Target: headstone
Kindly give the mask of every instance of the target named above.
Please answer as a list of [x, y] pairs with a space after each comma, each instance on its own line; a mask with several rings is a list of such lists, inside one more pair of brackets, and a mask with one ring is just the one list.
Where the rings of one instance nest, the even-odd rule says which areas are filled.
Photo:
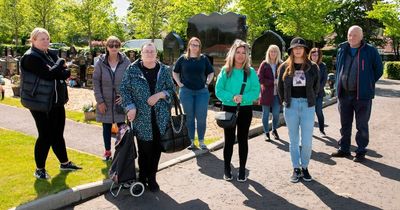
[[180, 56], [184, 51], [185, 47], [184, 42], [180, 36], [174, 32], [171, 32], [164, 38], [163, 43], [163, 50], [164, 48], [163, 57], [163, 63], [169, 65], [173, 65]]
[[225, 14], [216, 13], [212, 13], [208, 16], [203, 14], [199, 14], [194, 16], [190, 18], [188, 22], [187, 35], [189, 39], [192, 37], [197, 37], [201, 40], [202, 44], [202, 52], [209, 57], [214, 67], [217, 75], [219, 73], [220, 69], [225, 63], [225, 59], [226, 55], [229, 50], [235, 39], [241, 39], [246, 41], [247, 31], [246, 20], [245, 16], [230, 12]]
[[92, 88], [93, 86], [93, 77], [94, 67], [95, 66], [91, 65], [87, 67], [86, 74], [86, 86]]
[[285, 47], [285, 43], [281, 36], [280, 36], [276, 33], [270, 30], [268, 30], [261, 36], [257, 38], [254, 42], [252, 46], [251, 53], [252, 62], [252, 66], [257, 70], [262, 61], [266, 59], [265, 58], [266, 52], [269, 46], [269, 45], [274, 44], [278, 46], [281, 52], [282, 57], [286, 49]]

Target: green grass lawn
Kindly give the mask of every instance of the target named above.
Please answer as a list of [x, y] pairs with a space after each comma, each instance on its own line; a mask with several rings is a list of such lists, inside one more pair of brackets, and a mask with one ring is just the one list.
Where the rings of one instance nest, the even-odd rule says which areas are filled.
[[72, 150], [68, 150], [69, 159], [84, 169], [82, 170], [67, 172], [59, 170], [59, 163], [51, 149], [46, 164], [46, 169], [51, 177], [49, 180], [38, 180], [33, 175], [35, 169], [34, 152], [35, 137], [25, 135], [18, 132], [2, 129], [0, 128], [0, 160], [0, 209], [7, 209], [45, 196], [51, 194], [80, 185], [105, 179], [109, 176], [107, 174], [110, 162], [104, 162], [98, 157], [91, 155], [82, 153]]
[[[101, 123], [98, 122], [94, 120], [92, 121], [88, 121], [84, 120], [84, 114], [83, 112], [68, 110], [66, 110], [66, 118], [74, 121], [79, 122], [90, 124], [98, 125], [101, 126]], [[9, 97], [5, 97], [4, 100], [0, 100], [0, 103], [4, 104], [21, 108], [24, 108], [20, 102], [20, 100], [19, 98]]]

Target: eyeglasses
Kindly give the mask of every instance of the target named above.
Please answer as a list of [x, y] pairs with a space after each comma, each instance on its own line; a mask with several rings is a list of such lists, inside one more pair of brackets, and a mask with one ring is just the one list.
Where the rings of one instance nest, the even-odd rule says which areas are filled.
[[109, 48], [120, 48], [121, 45], [119, 44], [111, 44], [107, 45]]
[[318, 52], [311, 52], [312, 55], [317, 55], [318, 56], [319, 55]]
[[157, 52], [153, 51], [143, 51], [140, 53], [145, 54], [153, 54]]
[[200, 45], [198, 44], [190, 44], [191, 47], [200, 47]]

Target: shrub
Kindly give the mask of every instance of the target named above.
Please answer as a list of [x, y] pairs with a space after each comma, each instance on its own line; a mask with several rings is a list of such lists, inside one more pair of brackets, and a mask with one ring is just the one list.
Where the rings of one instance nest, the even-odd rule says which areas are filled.
[[386, 62], [385, 65], [385, 69], [384, 67], [385, 75], [386, 73], [388, 79], [391, 79], [400, 80], [400, 62], [398, 61], [396, 62]]

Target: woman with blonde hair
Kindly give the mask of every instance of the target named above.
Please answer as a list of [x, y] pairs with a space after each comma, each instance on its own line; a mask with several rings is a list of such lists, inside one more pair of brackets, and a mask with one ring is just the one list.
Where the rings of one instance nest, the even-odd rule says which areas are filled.
[[276, 45], [270, 45], [267, 50], [265, 60], [261, 64], [258, 70], [258, 76], [261, 87], [260, 97], [259, 102], [262, 107], [262, 113], [263, 111], [262, 120], [263, 126], [265, 134], [266, 141], [270, 141], [269, 128], [269, 117], [270, 109], [272, 109], [272, 134], [275, 139], [280, 139], [277, 130], [279, 123], [279, 117], [281, 106], [279, 97], [277, 93], [277, 70], [282, 63], [280, 48]]
[[[215, 92], [217, 97], [222, 103], [222, 110], [225, 111], [234, 113], [238, 111], [237, 115], [236, 126], [233, 128], [224, 128], [224, 142], [225, 140], [223, 155], [224, 153], [224, 180], [231, 181], [233, 178], [231, 171], [231, 161], [235, 139], [236, 127], [237, 129], [237, 139], [239, 147], [239, 157], [240, 161], [237, 181], [244, 182], [247, 180], [246, 173], [246, 166], [248, 151], [248, 133], [252, 118], [252, 102], [258, 98], [260, 90], [260, 86], [256, 71], [250, 66], [249, 49], [249, 45], [243, 41], [238, 39], [235, 40], [228, 53], [226, 58], [226, 62], [218, 76]], [[244, 87], [243, 91], [240, 90]]]
[[36, 165], [34, 176], [39, 179], [49, 179], [50, 177], [45, 168], [47, 156], [51, 147], [60, 163], [60, 170], [76, 170], [82, 168], [77, 166], [68, 159], [64, 136], [63, 137], [66, 117], [64, 105], [68, 100], [68, 96], [67, 87], [65, 81], [70, 75], [70, 71], [68, 70], [64, 59], [58, 57], [56, 52], [49, 50], [50, 36], [47, 30], [43, 28], [35, 28], [31, 33], [30, 39], [31, 43], [31, 48], [27, 50], [21, 59], [21, 73], [28, 72], [32, 73], [41, 79], [54, 82], [54, 88], [52, 100], [52, 108], [47, 112], [31, 110], [30, 111], [35, 121], [38, 132], [38, 137], [35, 146], [34, 153]]
[[207, 147], [204, 143], [204, 139], [206, 128], [206, 123], [209, 99], [210, 96], [208, 86], [212, 82], [214, 75], [214, 69], [206, 56], [201, 53], [201, 41], [196, 37], [192, 37], [189, 41], [187, 47], [187, 52], [179, 58], [174, 66], [173, 73], [173, 77], [180, 88], [179, 95], [186, 117], [187, 121], [186, 121], [190, 138], [192, 143], [188, 149], [195, 149], [194, 140], [196, 127], [198, 135], [199, 145], [201, 149], [207, 149]]
[[308, 167], [312, 150], [312, 137], [313, 133], [316, 96], [319, 90], [319, 75], [318, 66], [307, 58], [307, 52], [308, 48], [303, 38], [297, 37], [291, 41], [288, 51], [290, 57], [280, 66], [278, 80], [278, 92], [284, 107], [283, 112], [286, 124], [288, 128], [290, 143], [290, 152], [292, 164], [294, 169], [290, 181], [294, 183], [299, 181], [302, 176], [304, 181], [311, 181], [313, 177], [309, 174]]
[[315, 112], [317, 116], [319, 126], [319, 130], [321, 135], [324, 136], [326, 135], [324, 129], [324, 117], [322, 109], [323, 99], [325, 95], [324, 87], [325, 87], [327, 80], [327, 68], [326, 64], [322, 61], [322, 51], [318, 48], [312, 48], [309, 54], [309, 59], [314, 62], [319, 66], [320, 80], [319, 79], [320, 87], [319, 91], [317, 94], [315, 110]]

